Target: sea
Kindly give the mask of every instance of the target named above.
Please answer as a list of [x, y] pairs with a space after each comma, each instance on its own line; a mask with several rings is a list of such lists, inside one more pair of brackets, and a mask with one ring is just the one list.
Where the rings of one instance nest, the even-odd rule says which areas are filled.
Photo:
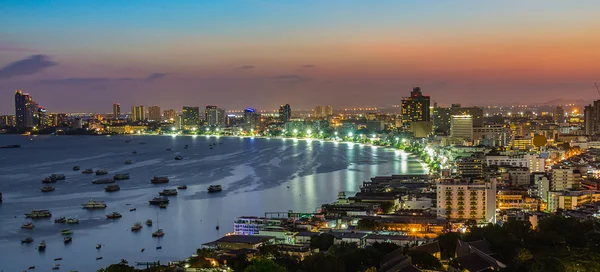
[[[0, 271], [24, 271], [34, 265], [37, 271], [48, 271], [56, 265], [60, 265], [60, 271], [93, 271], [125, 259], [130, 263], [159, 261], [163, 263], [186, 259], [205, 243], [213, 241], [232, 231], [235, 218], [239, 216], [264, 216], [268, 212], [313, 212], [323, 204], [334, 202], [338, 193], [343, 191], [350, 195], [358, 191], [363, 181], [375, 176], [398, 174], [421, 174], [426, 172], [423, 166], [414, 156], [398, 150], [361, 144], [312, 140], [211, 136], [38, 136], [0, 135], [0, 145], [20, 144], [22, 148], [0, 149], [0, 191], [5, 199], [0, 205]], [[170, 203], [165, 210], [148, 204], [162, 189], [170, 189], [184, 184], [188, 187], [170, 198]], [[112, 176], [118, 173], [129, 173], [131, 178], [116, 182], [122, 190], [109, 193], [104, 191], [105, 185], [92, 184], [93, 180]], [[56, 191], [43, 193], [41, 180], [52, 174], [64, 174], [67, 178], [52, 185]], [[25, 218], [24, 214], [34, 209], [50, 209], [53, 218], [32, 220]], [[91, 199], [106, 202], [107, 208], [103, 210], [86, 210], [81, 207]], [[137, 222], [144, 222], [151, 218], [154, 222], [152, 227], [145, 226], [140, 232], [131, 232], [130, 227]], [[53, 223], [57, 217], [71, 217], [79, 219], [79, 224], [68, 225]], [[81, 174], [85, 168], [104, 169], [109, 172], [107, 176], [100, 176]], [[66, 228], [72, 229], [72, 243], [65, 245], [60, 231]], [[152, 176], [167, 176], [170, 180], [168, 184], [150, 184]], [[212, 184], [222, 185], [223, 192], [209, 194], [206, 188]], [[159, 227], [167, 233], [161, 238], [153, 238], [151, 233]], [[117, 211], [124, 217], [115, 220], [107, 219], [105, 215]], [[44, 240], [48, 246], [44, 252], [37, 251], [37, 244]], [[19, 227], [29, 221], [36, 226], [30, 230]], [[35, 242], [28, 244], [20, 243], [26, 237], [32, 237]], [[80, 171], [73, 171], [74, 166], [80, 166]], [[182, 156], [183, 160], [175, 160], [175, 156]], [[133, 164], [124, 164], [129, 159]]]

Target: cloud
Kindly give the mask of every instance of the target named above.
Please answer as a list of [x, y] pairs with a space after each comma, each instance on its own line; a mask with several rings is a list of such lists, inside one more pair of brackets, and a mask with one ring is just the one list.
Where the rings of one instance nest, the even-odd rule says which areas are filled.
[[23, 52], [30, 53], [35, 52], [34, 50], [24, 47], [17, 43], [5, 41], [0, 41], [0, 52]]
[[316, 66], [317, 65], [308, 64], [306, 65], [302, 65], [303, 68], [315, 68]]
[[33, 55], [27, 58], [13, 62], [5, 66], [0, 69], [0, 79], [5, 78], [9, 78], [18, 76], [34, 74], [41, 71], [46, 68], [53, 66], [58, 64], [49, 60], [48, 56], [44, 55]]
[[282, 82], [303, 82], [308, 81], [311, 79], [307, 77], [300, 75], [288, 74], [286, 75], [279, 75], [271, 77], [270, 79], [275, 81]]
[[236, 67], [235, 70], [247, 70], [256, 68], [255, 66], [249, 65], [243, 65], [245, 66]]
[[146, 82], [151, 82], [160, 79], [169, 75], [168, 73], [153, 73], [149, 75], [143, 80]]

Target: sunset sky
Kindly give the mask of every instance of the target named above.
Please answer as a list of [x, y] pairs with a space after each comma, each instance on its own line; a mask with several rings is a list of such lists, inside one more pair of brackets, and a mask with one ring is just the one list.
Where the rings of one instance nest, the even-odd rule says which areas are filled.
[[269, 110], [287, 102], [297, 109], [307, 109], [319, 104], [330, 104], [335, 107], [386, 106], [399, 103], [402, 97], [408, 95], [413, 85], [417, 85], [438, 104], [485, 105], [499, 103], [524, 103], [545, 102], [553, 99], [592, 100], [599, 98], [593, 83], [600, 82], [600, 1], [423, 1], [282, 0], [244, 1], [209, 0], [171, 1], [12, 1], [4, 0], [0, 9], [0, 114], [14, 114], [13, 92], [18, 88], [31, 93], [35, 100], [52, 112], [110, 112], [112, 102], [120, 102], [125, 111], [133, 104], [158, 105], [165, 109], [191, 105], [216, 104], [227, 109], [257, 108]]

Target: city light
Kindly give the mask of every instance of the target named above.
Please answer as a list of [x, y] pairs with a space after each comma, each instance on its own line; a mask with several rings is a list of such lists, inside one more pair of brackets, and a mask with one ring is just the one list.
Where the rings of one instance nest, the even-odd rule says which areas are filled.
[[348, 137], [352, 137], [353, 135], [352, 131], [351, 133], [350, 131], [348, 134]]
[[306, 131], [306, 132], [309, 136], [312, 132], [310, 129]]

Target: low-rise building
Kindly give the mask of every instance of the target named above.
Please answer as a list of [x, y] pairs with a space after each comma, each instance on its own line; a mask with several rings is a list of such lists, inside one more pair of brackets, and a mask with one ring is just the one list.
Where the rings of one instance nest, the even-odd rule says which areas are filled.
[[203, 244], [204, 247], [226, 249], [258, 249], [261, 245], [266, 244], [273, 244], [275, 237], [269, 236], [247, 235], [227, 235], [215, 241], [209, 243]]
[[580, 191], [555, 191], [549, 192], [547, 210], [550, 212], [555, 212], [559, 209], [566, 210], [573, 210], [582, 205], [588, 203], [596, 202], [600, 201], [600, 191], [588, 190], [582, 190]]

